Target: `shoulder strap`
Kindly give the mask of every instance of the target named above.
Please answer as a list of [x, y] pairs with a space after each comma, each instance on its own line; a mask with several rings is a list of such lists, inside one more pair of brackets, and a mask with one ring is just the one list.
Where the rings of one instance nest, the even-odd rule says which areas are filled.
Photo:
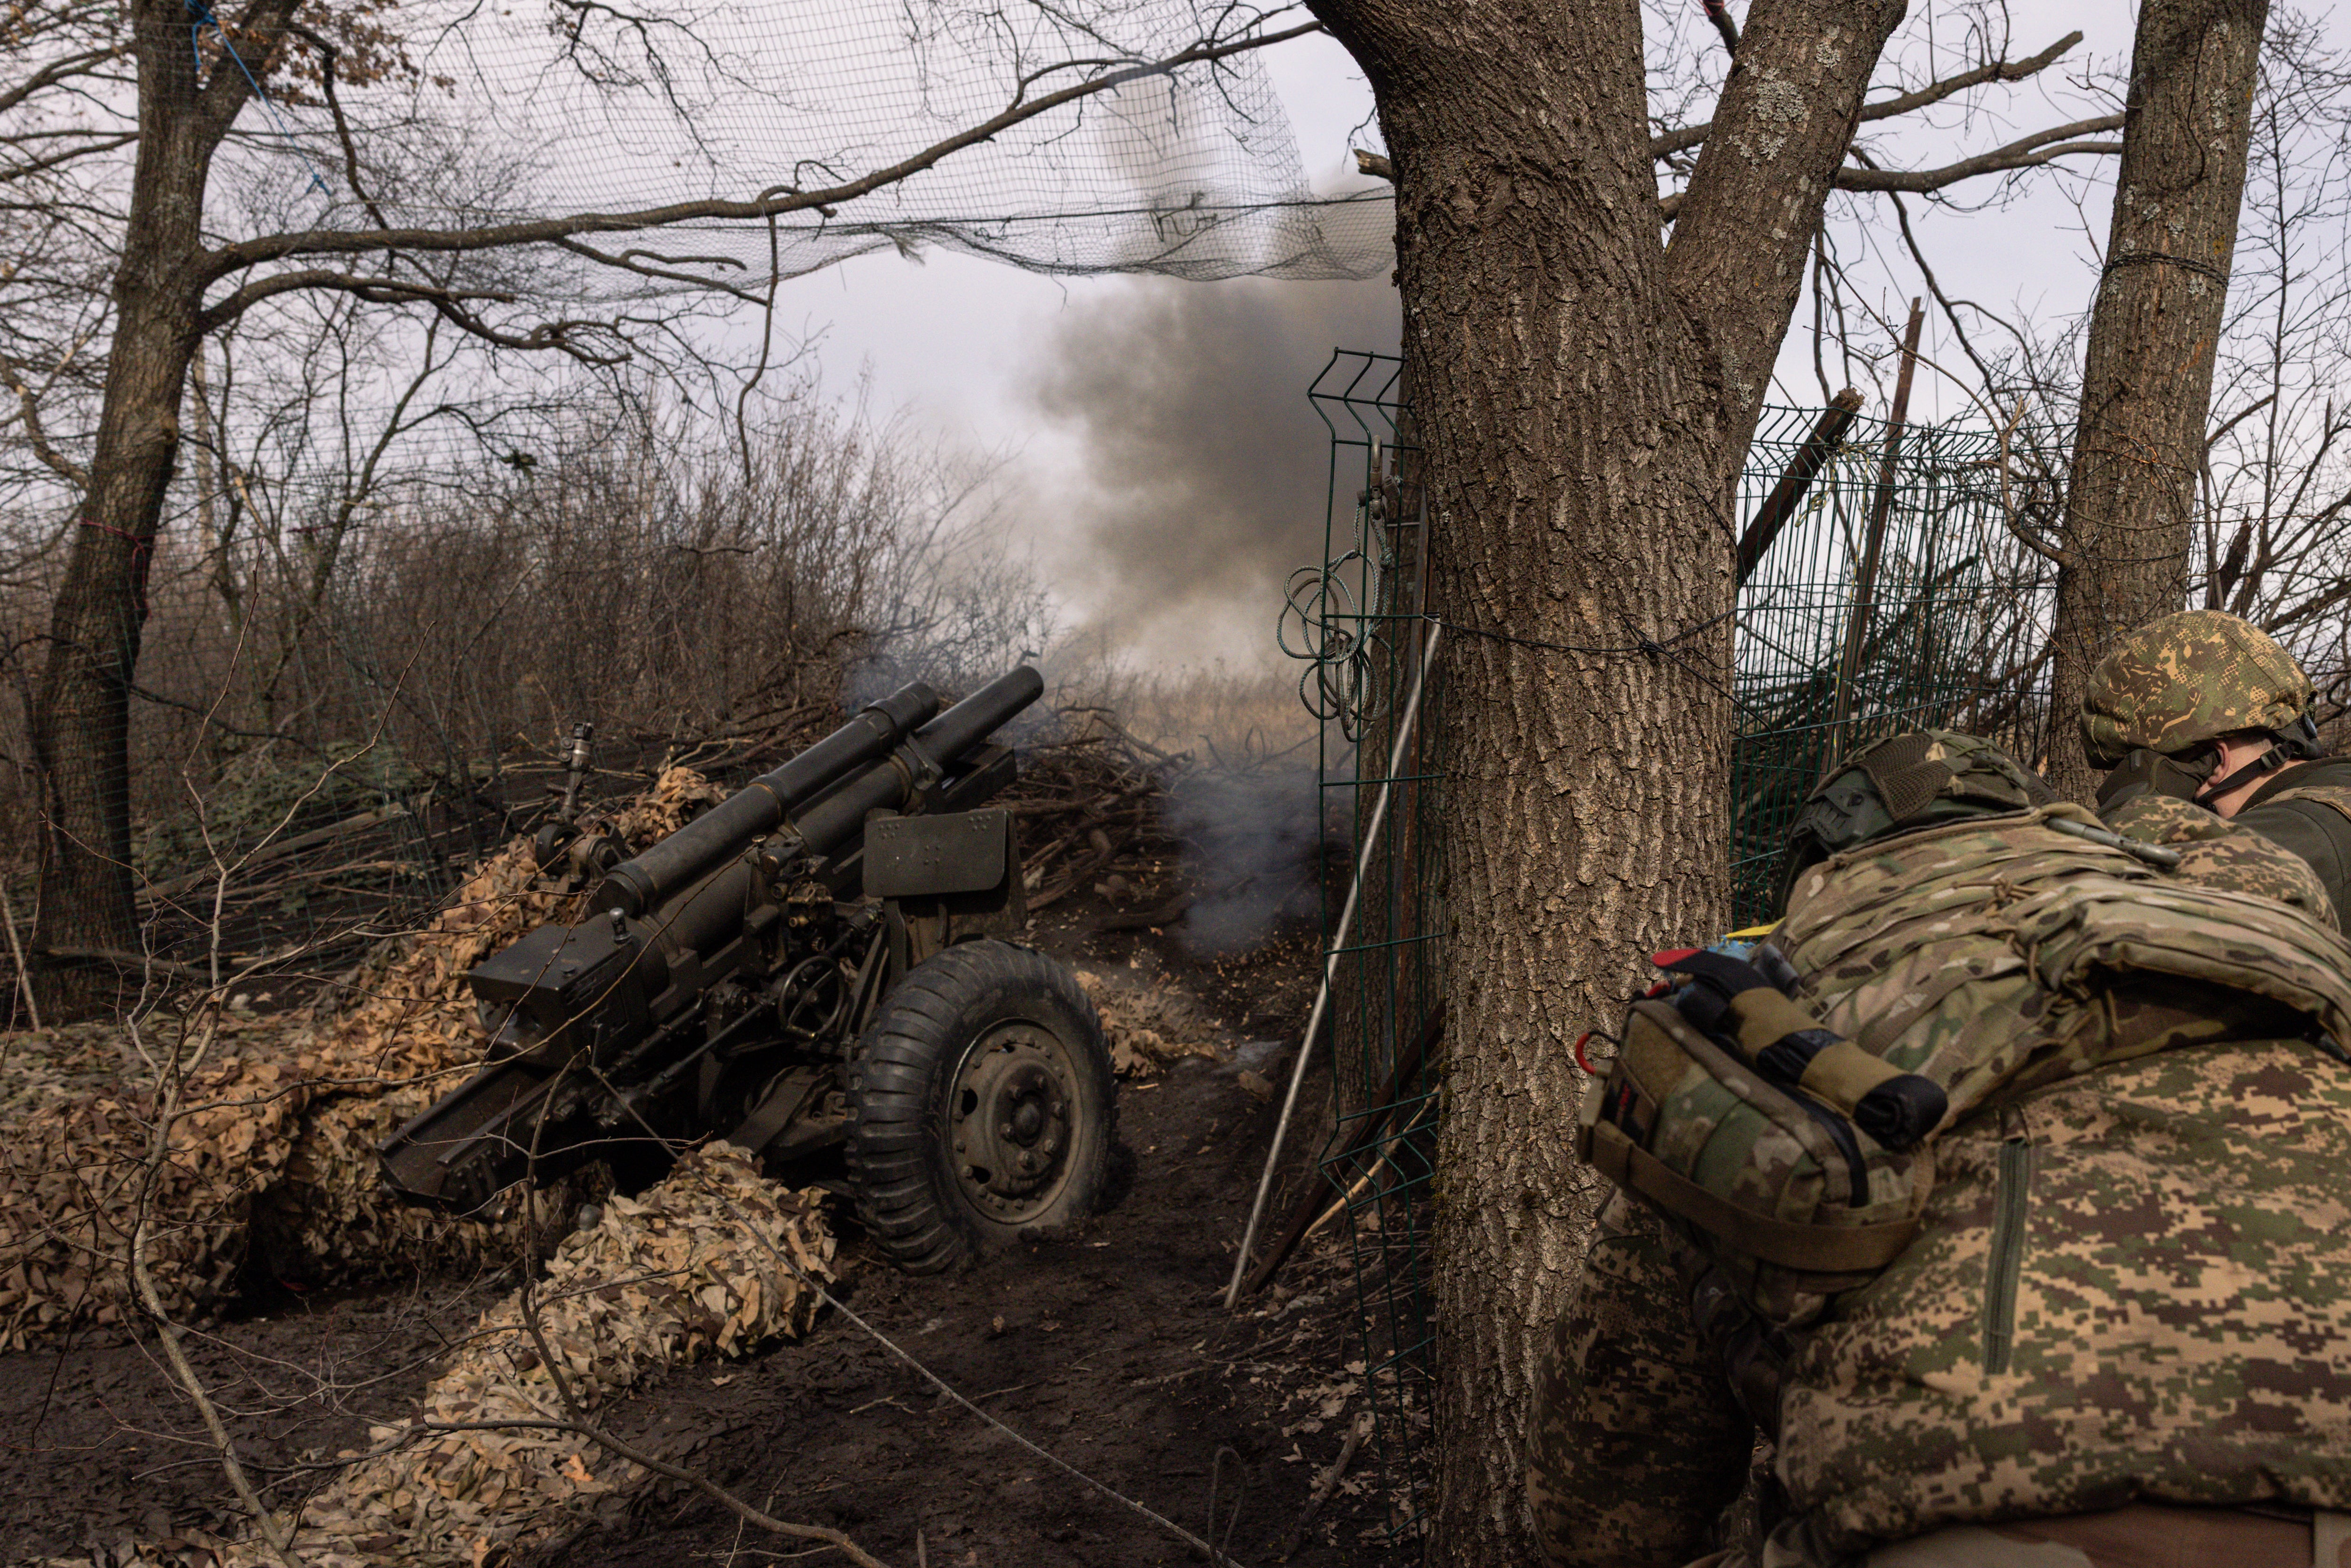
[[2256, 800], [2248, 805], [2270, 806], [2305, 800], [2329, 807], [2347, 818], [2351, 818], [2351, 784], [2314, 784], [2291, 788]]

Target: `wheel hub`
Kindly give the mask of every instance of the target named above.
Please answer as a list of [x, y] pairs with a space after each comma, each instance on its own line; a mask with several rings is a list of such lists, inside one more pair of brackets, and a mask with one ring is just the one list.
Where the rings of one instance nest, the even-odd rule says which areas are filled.
[[974, 1044], [958, 1071], [951, 1103], [954, 1165], [963, 1192], [991, 1218], [1015, 1224], [1050, 1204], [1068, 1172], [1071, 1143], [1072, 1071], [1059, 1040], [1040, 1028], [1017, 1022], [1002, 1025]]

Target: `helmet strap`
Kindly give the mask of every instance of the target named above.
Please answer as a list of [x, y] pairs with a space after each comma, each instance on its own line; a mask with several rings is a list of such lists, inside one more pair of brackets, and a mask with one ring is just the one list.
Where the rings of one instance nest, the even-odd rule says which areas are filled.
[[2273, 745], [2252, 762], [2206, 784], [2196, 797], [2197, 803], [2208, 805], [2241, 787], [2276, 770], [2295, 759], [2285, 746]]

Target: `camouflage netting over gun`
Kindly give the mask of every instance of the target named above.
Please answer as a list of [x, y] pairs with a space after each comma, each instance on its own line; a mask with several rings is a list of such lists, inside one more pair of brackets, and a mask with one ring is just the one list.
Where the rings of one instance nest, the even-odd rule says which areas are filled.
[[[824, 1225], [818, 1191], [789, 1192], [766, 1180], [744, 1151], [718, 1143], [697, 1151], [639, 1199], [611, 1198], [599, 1223], [566, 1238], [533, 1292], [539, 1336], [531, 1335], [519, 1291], [483, 1315], [425, 1392], [414, 1417], [371, 1429], [364, 1450], [342, 1453], [351, 1466], [277, 1525], [292, 1538], [291, 1558], [321, 1568], [475, 1568], [581, 1526], [601, 1498], [632, 1486], [643, 1473], [574, 1429], [538, 1345], [543, 1339], [583, 1414], [595, 1412], [661, 1365], [734, 1354], [810, 1331], [821, 1301], [807, 1281], [832, 1279], [833, 1241]], [[120, 1568], [248, 1568], [277, 1561], [256, 1539], [221, 1540], [182, 1529], [171, 1543], [137, 1543], [110, 1559]], [[60, 1568], [88, 1568], [86, 1560], [50, 1560]]]
[[[159, 1010], [132, 1029], [51, 1031], [18, 1040], [0, 1095], [0, 1351], [14, 1351], [73, 1328], [121, 1326], [132, 1310], [127, 1260], [140, 1234], [165, 1312], [194, 1320], [215, 1314], [233, 1298], [249, 1262], [310, 1283], [359, 1284], [519, 1246], [518, 1225], [461, 1220], [401, 1204], [380, 1187], [374, 1145], [474, 1068], [480, 1051], [465, 973], [484, 957], [548, 920], [583, 918], [585, 899], [535, 890], [531, 845], [520, 841], [480, 865], [444, 911], [357, 986], [360, 1000], [340, 1012], [250, 1020], [206, 1005], [179, 1015]], [[722, 793], [689, 769], [670, 768], [647, 793], [614, 813], [608, 827], [633, 846], [651, 844]], [[176, 1074], [178, 1112], [165, 1159], [151, 1160], [163, 1084]]]

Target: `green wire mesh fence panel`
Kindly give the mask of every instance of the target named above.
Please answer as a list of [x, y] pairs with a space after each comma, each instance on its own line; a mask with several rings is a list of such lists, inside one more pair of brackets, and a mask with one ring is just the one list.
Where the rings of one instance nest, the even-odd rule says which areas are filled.
[[[1370, 843], [1332, 982], [1338, 1116], [1320, 1166], [1346, 1207], [1361, 1316], [1364, 1389], [1375, 1417], [1374, 1442], [1394, 1538], [1416, 1542], [1424, 1515], [1434, 1344], [1422, 1244], [1433, 1178], [1437, 880], [1436, 816], [1443, 794], [1430, 728], [1443, 709], [1442, 664], [1426, 661], [1424, 507], [1416, 448], [1400, 397], [1400, 362], [1389, 356], [1338, 351], [1309, 392], [1331, 433], [1331, 486], [1324, 563], [1294, 575], [1282, 633], [1285, 650], [1306, 660], [1301, 695], [1322, 722], [1320, 779], [1326, 826], [1357, 847]], [[1325, 935], [1337, 931], [1356, 865], [1354, 857], [1324, 883]]]
[[[1293, 575], [1280, 630], [1283, 650], [1301, 661], [1301, 696], [1321, 722], [1320, 780], [1326, 829], [1355, 847], [1346, 862], [1327, 862], [1323, 929], [1337, 956], [1332, 1005], [1338, 1117], [1320, 1164], [1350, 1223], [1367, 1393], [1394, 1539], [1419, 1542], [1427, 1511], [1435, 1351], [1424, 1238], [1432, 1197], [1441, 1000], [1436, 940], [1441, 920], [1443, 659], [1425, 660], [1427, 528], [1420, 459], [1396, 358], [1340, 350], [1309, 391], [1331, 434], [1325, 559]], [[1770, 920], [1780, 844], [1798, 807], [1836, 756], [1890, 730], [1921, 724], [1993, 736], [2029, 763], [2041, 761], [2046, 724], [2045, 649], [2053, 583], [2002, 522], [2000, 444], [1984, 433], [1771, 408], [1762, 417], [1740, 487], [1742, 567], [1734, 653], [1732, 904], [1740, 926]], [[1339, 929], [1360, 859], [1360, 886], [1345, 932]]]
[[1835, 441], [1805, 448], [1818, 427], [1813, 411], [1767, 409], [1741, 479], [1742, 558], [1753, 566], [1740, 592], [1734, 665], [1740, 721], [1732, 766], [1734, 920], [1741, 927], [1771, 919], [1779, 852], [1796, 810], [1830, 764], [1860, 743], [1906, 727], [1956, 727], [1993, 737], [2032, 764], [2043, 759], [2047, 712], [2044, 653], [2053, 585], [2039, 558], [2017, 544], [2002, 521], [2000, 443], [1991, 433], [1945, 426], [1893, 427], [1855, 417]]

